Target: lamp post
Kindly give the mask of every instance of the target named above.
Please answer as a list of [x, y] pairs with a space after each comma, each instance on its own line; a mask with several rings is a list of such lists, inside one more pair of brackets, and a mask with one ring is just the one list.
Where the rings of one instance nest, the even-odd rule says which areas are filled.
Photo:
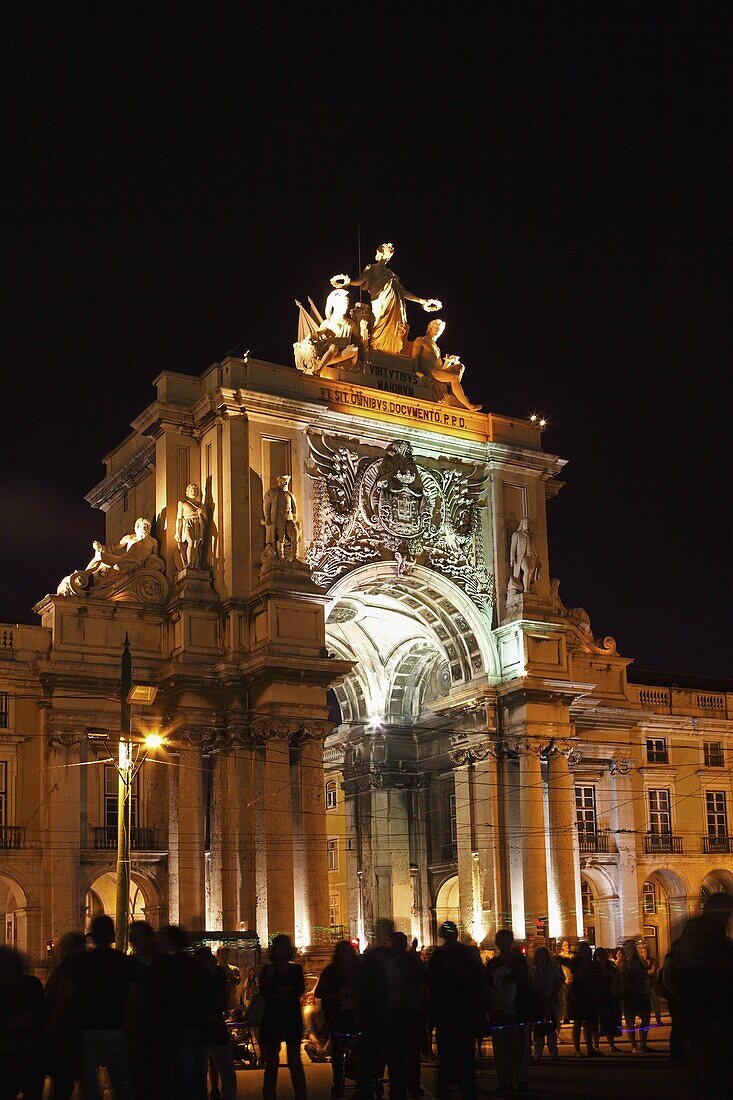
[[132, 687], [132, 661], [127, 632], [124, 641], [121, 663], [120, 696], [120, 733], [118, 751], [118, 802], [116, 888], [116, 948], [124, 953], [127, 949], [129, 917], [131, 816], [132, 800], [131, 796], [134, 773], [130, 735], [131, 729], [131, 707], [128, 697]]

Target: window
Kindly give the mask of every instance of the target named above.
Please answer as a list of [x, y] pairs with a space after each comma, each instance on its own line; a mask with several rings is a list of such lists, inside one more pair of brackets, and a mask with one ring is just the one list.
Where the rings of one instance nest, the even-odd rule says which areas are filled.
[[648, 881], [643, 884], [642, 891], [642, 909], [645, 914], [656, 914], [658, 905], [657, 892], [657, 886], [653, 883]]
[[595, 836], [597, 829], [595, 794], [595, 786], [589, 785], [587, 786], [575, 786], [576, 820], [580, 836]]
[[722, 744], [718, 742], [704, 742], [704, 764], [708, 767], [724, 767], [724, 761]]
[[9, 724], [9, 695], [5, 692], [0, 692], [0, 728], [7, 728]]
[[646, 742], [647, 760], [648, 763], [664, 764], [669, 764], [667, 738], [647, 738]]
[[338, 839], [328, 840], [328, 868], [329, 872], [338, 871]]
[[447, 815], [448, 837], [449, 842], [454, 845], [457, 843], [457, 825], [456, 802], [456, 797], [455, 793], [450, 793], [447, 799]]
[[582, 910], [583, 916], [588, 917], [594, 916], [594, 903], [592, 890], [589, 882], [585, 879], [581, 877], [581, 888]]
[[7, 825], [7, 762], [0, 760], [0, 827]]
[[728, 837], [726, 798], [725, 792], [707, 790], [706, 795], [706, 808], [707, 830], [708, 837]]
[[[104, 794], [104, 825], [106, 829], [116, 832], [118, 823], [118, 793], [119, 775], [115, 766], [107, 765], [104, 770], [105, 789]], [[134, 828], [138, 826], [138, 800], [137, 779], [133, 784], [131, 795], [131, 826]]]
[[655, 835], [671, 835], [671, 824], [670, 795], [667, 789], [653, 789], [648, 791], [650, 832]]
[[338, 795], [337, 784], [335, 780], [328, 780], [325, 785], [325, 799], [326, 809], [329, 810], [337, 808], [338, 800]]
[[329, 896], [329, 919], [330, 927], [333, 928], [340, 926], [341, 922], [340, 917], [340, 896], [337, 894], [333, 894]]

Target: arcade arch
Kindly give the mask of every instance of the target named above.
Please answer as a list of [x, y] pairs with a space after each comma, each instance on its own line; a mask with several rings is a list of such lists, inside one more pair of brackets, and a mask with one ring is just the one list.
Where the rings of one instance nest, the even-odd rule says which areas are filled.
[[[130, 900], [130, 920], [146, 920], [155, 927], [159, 925], [160, 897], [158, 889], [152, 881], [134, 870], [131, 875]], [[116, 874], [112, 871], [103, 871], [91, 881], [85, 897], [85, 926], [87, 930], [93, 917], [100, 914], [106, 914], [114, 919], [116, 907]]]
[[436, 931], [439, 931], [440, 927], [444, 921], [450, 920], [460, 927], [460, 912], [459, 883], [458, 876], [454, 875], [446, 879], [437, 891], [435, 907], [436, 925]]
[[670, 948], [671, 944], [680, 934], [688, 918], [688, 906], [687, 901], [689, 892], [687, 884], [679, 873], [668, 869], [654, 871], [648, 875], [642, 886], [640, 906], [643, 929], [643, 936], [653, 957], [659, 960], [663, 959]]
[[27, 894], [18, 881], [4, 872], [0, 876], [0, 943], [12, 945], [24, 952], [28, 951], [28, 946], [27, 928], [25, 919], [28, 902]]
[[733, 896], [733, 872], [726, 869], [718, 869], [710, 871], [706, 874], [701, 884], [700, 893], [700, 901], [703, 906], [710, 897], [717, 893], [726, 893]]
[[429, 711], [430, 702], [478, 677], [495, 677], [499, 669], [489, 623], [485, 616], [457, 586], [426, 567], [414, 566], [408, 574], [398, 575], [396, 562], [380, 562], [358, 568], [341, 579], [331, 590], [326, 624], [327, 646], [340, 658], [357, 661], [354, 670], [334, 690], [345, 722], [410, 724]]

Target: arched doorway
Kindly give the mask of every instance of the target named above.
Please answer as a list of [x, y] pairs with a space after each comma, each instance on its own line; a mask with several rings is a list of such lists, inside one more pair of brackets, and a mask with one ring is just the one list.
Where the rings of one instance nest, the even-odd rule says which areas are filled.
[[[114, 919], [116, 911], [116, 876], [114, 872], [107, 871], [100, 874], [91, 882], [85, 898], [85, 926], [87, 930], [92, 918], [99, 914], [106, 914]], [[129, 914], [131, 920], [146, 920], [155, 927], [158, 922], [158, 911], [159, 905], [156, 895], [157, 891], [152, 882], [133, 872], [131, 879]]]
[[650, 874], [642, 885], [640, 904], [643, 928], [642, 933], [651, 955], [659, 961], [663, 960], [672, 943], [680, 934], [688, 918], [687, 898], [688, 890], [682, 878], [678, 873], [668, 870], [658, 870]]
[[700, 900], [703, 907], [710, 897], [717, 893], [726, 893], [733, 896], [733, 873], [725, 869], [716, 869], [707, 873], [701, 885], [700, 894]]
[[440, 928], [441, 924], [447, 920], [451, 920], [460, 928], [459, 882], [457, 874], [445, 880], [438, 890], [435, 903], [436, 933]]
[[24, 952], [28, 951], [26, 915], [27, 899], [25, 892], [18, 882], [3, 872], [0, 876], [0, 943], [11, 945]]

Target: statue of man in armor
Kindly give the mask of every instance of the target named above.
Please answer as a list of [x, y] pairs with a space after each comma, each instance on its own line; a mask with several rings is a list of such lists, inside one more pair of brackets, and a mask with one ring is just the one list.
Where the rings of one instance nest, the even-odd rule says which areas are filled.
[[540, 574], [540, 559], [532, 541], [529, 519], [525, 517], [520, 522], [518, 528], [512, 536], [510, 548], [510, 565], [512, 572], [512, 579], [516, 586], [521, 582], [522, 589], [525, 593], [529, 592]]
[[197, 567], [203, 563], [204, 540], [206, 523], [206, 512], [199, 485], [192, 483], [187, 486], [185, 498], [178, 501], [175, 531], [175, 541], [179, 551], [183, 567]]
[[261, 522], [265, 528], [265, 555], [272, 556], [288, 561], [296, 560], [298, 556], [300, 537], [300, 523], [298, 519], [297, 505], [293, 494], [289, 488], [291, 478], [289, 474], [276, 477], [276, 487], [268, 490], [265, 494], [263, 502], [263, 518]]

